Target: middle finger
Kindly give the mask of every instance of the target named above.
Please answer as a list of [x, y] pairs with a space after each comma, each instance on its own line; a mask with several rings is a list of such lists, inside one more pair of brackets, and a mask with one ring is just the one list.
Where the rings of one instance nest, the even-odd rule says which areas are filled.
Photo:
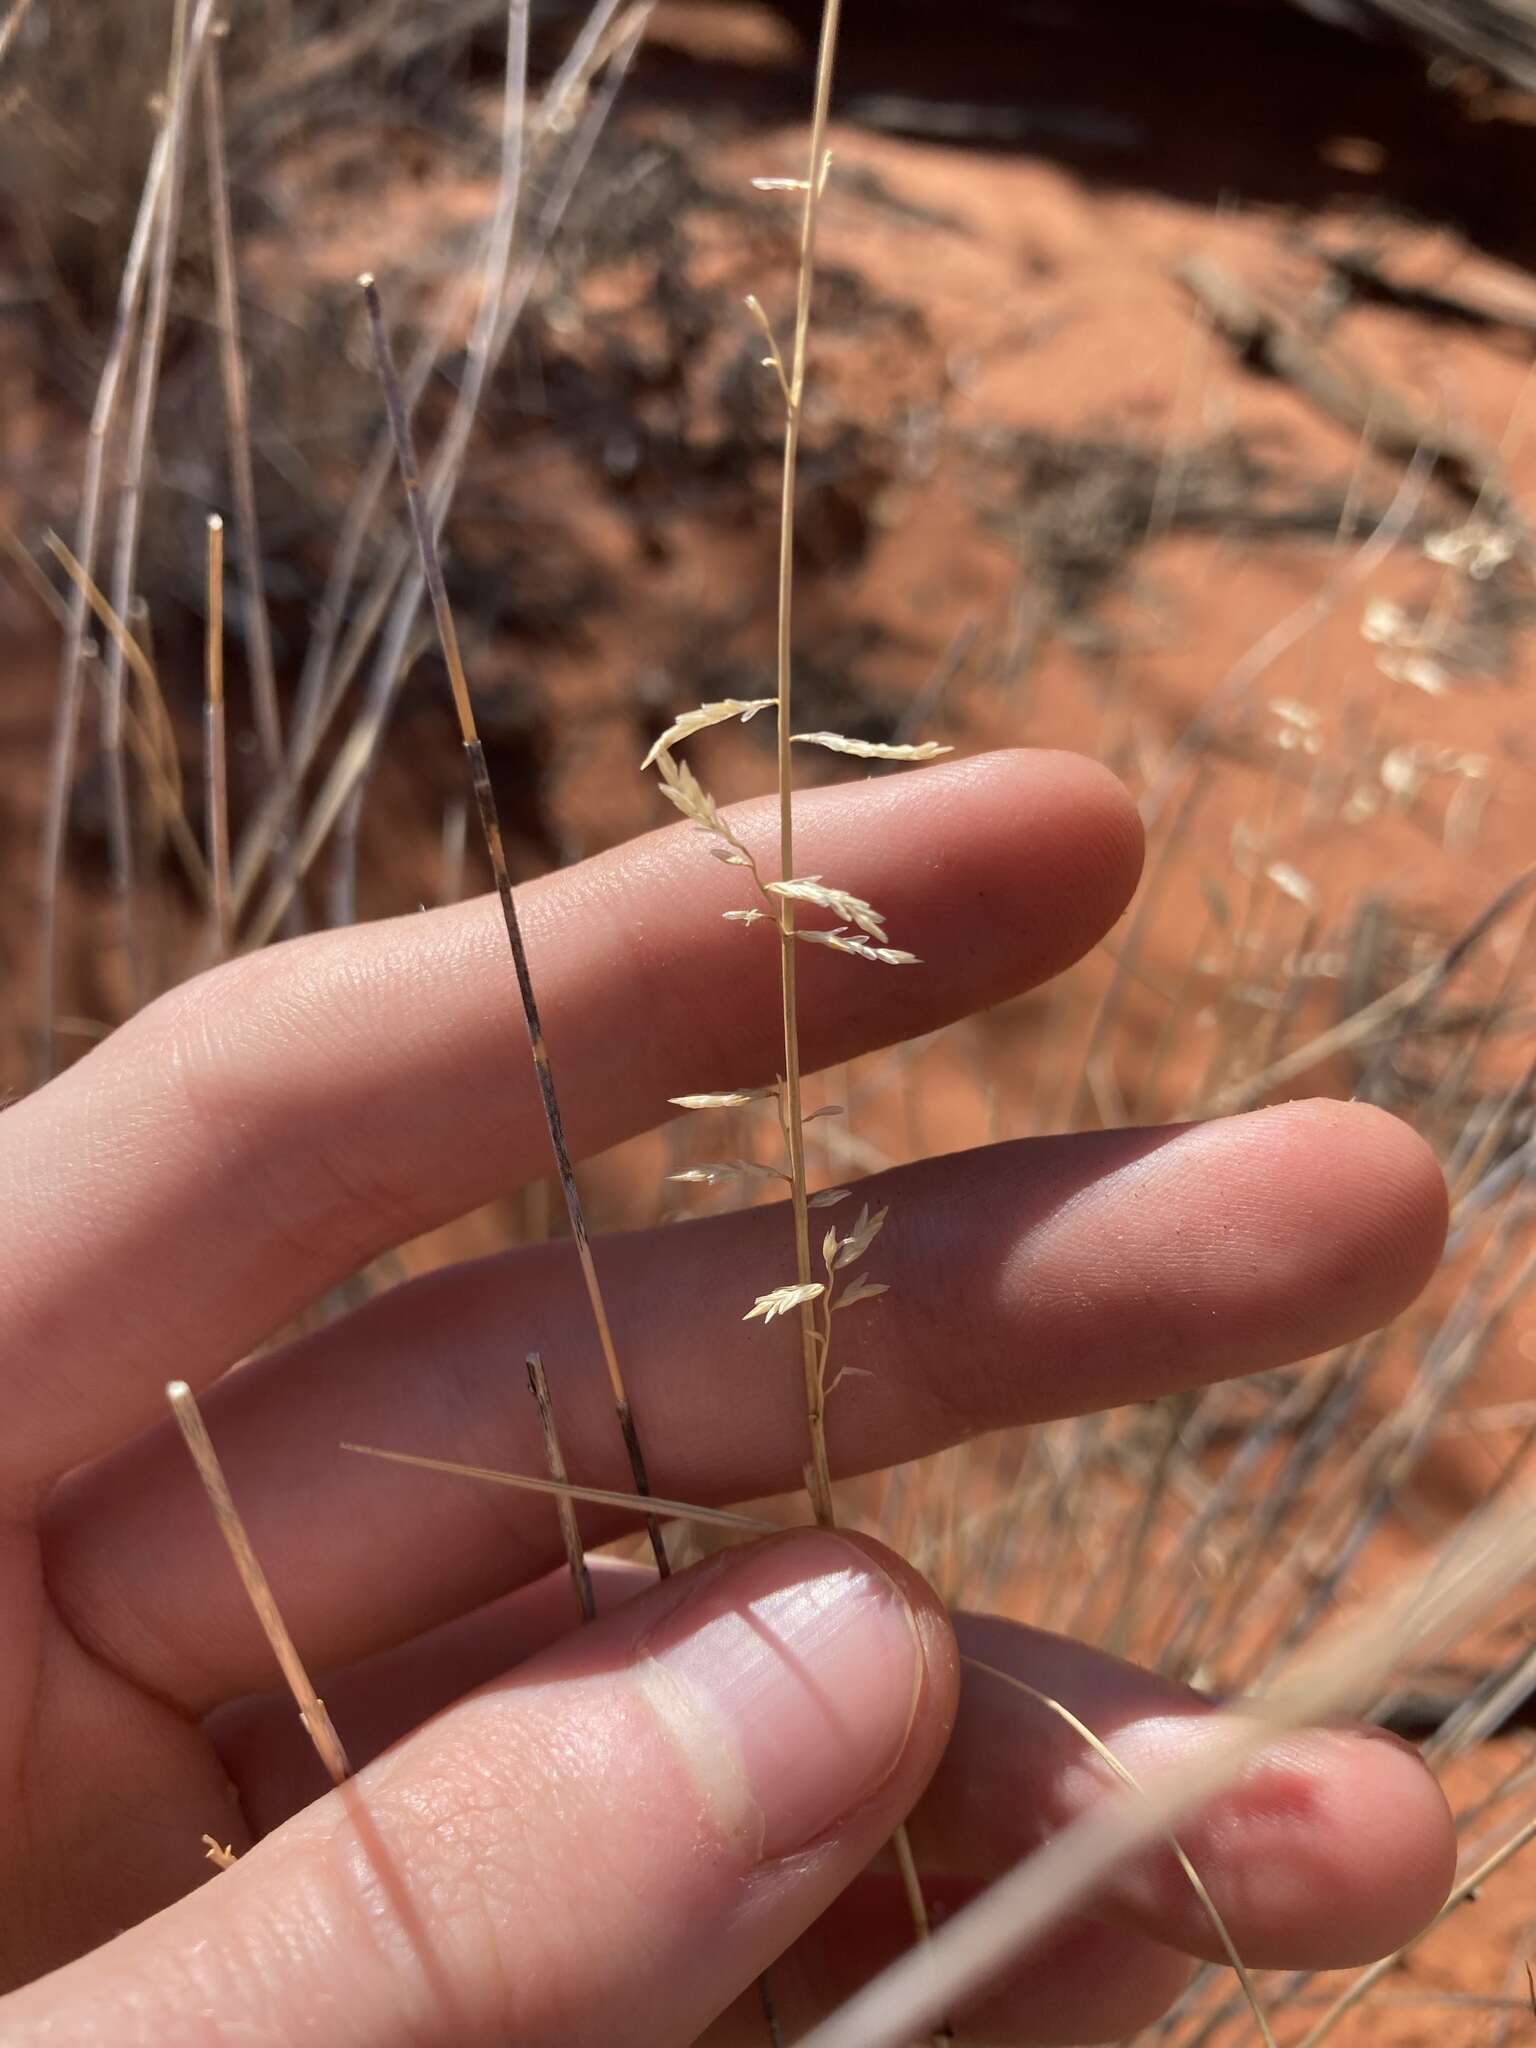
[[[858, 1193], [893, 1212], [860, 1271], [894, 1283], [891, 1293], [837, 1317], [834, 1364], [863, 1368], [836, 1393], [827, 1417], [833, 1468], [844, 1475], [904, 1461], [990, 1429], [1138, 1400], [1287, 1362], [1363, 1334], [1415, 1296], [1439, 1254], [1444, 1188], [1431, 1156], [1401, 1124], [1370, 1109], [1311, 1103], [1217, 1124], [1001, 1145], [880, 1175]], [[521, 1360], [533, 1348], [546, 1356], [571, 1472], [582, 1482], [626, 1489], [630, 1483], [570, 1246], [545, 1245], [401, 1286], [332, 1328], [233, 1374], [208, 1399], [209, 1423], [299, 1646], [323, 1670], [403, 1641], [549, 1568], [561, 1553], [549, 1501], [341, 1453], [345, 1440], [529, 1473], [543, 1468]], [[613, 1239], [603, 1247], [606, 1287], [658, 1493], [705, 1502], [749, 1499], [797, 1485], [807, 1448], [794, 1320], [742, 1327], [753, 1297], [793, 1277], [787, 1211], [780, 1206]], [[179, 1441], [166, 1426], [61, 1489], [43, 1526], [49, 1584], [66, 1619], [109, 1663], [194, 1713], [268, 1682], [271, 1656], [243, 1600]], [[582, 1508], [589, 1544], [634, 1526], [633, 1518]]]

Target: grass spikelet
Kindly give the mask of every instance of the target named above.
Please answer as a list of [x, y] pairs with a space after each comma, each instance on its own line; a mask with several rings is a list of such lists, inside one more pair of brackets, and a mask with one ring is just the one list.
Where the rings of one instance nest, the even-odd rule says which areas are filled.
[[682, 741], [702, 730], [735, 720], [745, 724], [761, 712], [774, 706], [778, 700], [770, 697], [751, 700], [727, 699], [706, 703], [680, 716], [654, 743], [642, 762], [642, 770], [648, 770]]
[[777, 1090], [760, 1088], [740, 1091], [687, 1095], [668, 1098], [673, 1106], [693, 1111], [743, 1107], [776, 1094]]
[[829, 931], [798, 929], [796, 936], [803, 943], [818, 945], [880, 965], [896, 966], [921, 964], [919, 957], [905, 950], [884, 945], [874, 945], [867, 939], [850, 936], [845, 925]]
[[765, 1324], [819, 1299], [827, 1292], [824, 1283], [812, 1282], [785, 1285], [759, 1297], [743, 1320], [761, 1319]]
[[929, 761], [953, 752], [952, 746], [932, 741], [910, 744], [870, 742], [830, 732], [793, 734], [793, 744], [813, 744], [834, 752], [863, 759], [916, 763]]
[[825, 884], [819, 875], [802, 878], [769, 882], [766, 887], [769, 894], [789, 903], [803, 902], [826, 910], [854, 925], [882, 946], [888, 943], [888, 935], [882, 915], [863, 899], [846, 890]]
[[789, 1176], [781, 1169], [743, 1158], [728, 1161], [708, 1162], [668, 1175], [669, 1180], [680, 1183], [714, 1186], [740, 1180], [775, 1181], [786, 1184]]

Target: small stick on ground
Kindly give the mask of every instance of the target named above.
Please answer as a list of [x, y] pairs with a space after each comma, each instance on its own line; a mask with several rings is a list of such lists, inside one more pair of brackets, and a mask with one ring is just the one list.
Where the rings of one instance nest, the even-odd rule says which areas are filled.
[[[367, 274], [359, 280], [365, 298], [375, 354], [425, 582], [449, 676], [472, 786], [493, 870], [514, 965], [549, 1137], [636, 1491], [646, 1496], [652, 1490], [616, 1351], [568, 1147], [505, 854], [496, 804], [480, 739], [430, 516], [422, 494], [419, 464], [375, 280]], [[651, 1516], [646, 1527], [659, 1572], [665, 1578], [670, 1570], [659, 1520]]]
[[205, 672], [205, 787], [207, 858], [210, 881], [210, 938], [215, 959], [223, 959], [229, 950], [230, 920], [229, 848], [224, 683], [224, 523], [216, 513], [208, 518], [206, 659]]
[[[557, 1501], [558, 1514], [576, 1600], [585, 1620], [590, 1622], [596, 1619], [595, 1595], [583, 1548], [574, 1502], [568, 1494], [561, 1494]], [[565, 1485], [568, 1477], [554, 1416], [552, 1399], [546, 1372], [539, 1353], [529, 1353], [526, 1361], [530, 1389], [537, 1408], [551, 1481]]]
[[233, 1501], [224, 1474], [193, 1393], [185, 1381], [168, 1384], [166, 1395], [257, 1619], [274, 1652], [299, 1711], [300, 1720], [334, 1784], [339, 1786], [351, 1776], [351, 1767], [324, 1703], [317, 1693], [278, 1608], [269, 1583]]

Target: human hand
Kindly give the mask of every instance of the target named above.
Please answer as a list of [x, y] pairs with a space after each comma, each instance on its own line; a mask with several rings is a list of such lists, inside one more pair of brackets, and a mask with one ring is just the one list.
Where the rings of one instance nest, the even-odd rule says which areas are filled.
[[[544, 1245], [417, 1280], [231, 1374], [227, 1369], [371, 1257], [547, 1171], [544, 1132], [495, 903], [484, 902], [274, 947], [173, 992], [0, 1122], [0, 1396], [0, 1855], [4, 1860], [0, 2035], [7, 2044], [394, 2044], [764, 2042], [753, 1982], [766, 1967], [791, 2037], [911, 1938], [895, 1880], [866, 1868], [905, 1816], [935, 1901], [961, 1900], [1113, 1784], [1023, 1696], [959, 1666], [959, 1643], [1055, 1697], [1136, 1763], [1188, 1753], [1221, 1718], [1197, 1696], [1080, 1646], [994, 1620], [948, 1617], [912, 1571], [871, 1542], [805, 1530], [725, 1553], [665, 1584], [611, 1561], [598, 1569], [600, 1620], [579, 1632], [550, 1502], [343, 1455], [346, 1438], [529, 1472], [541, 1465], [522, 1356], [544, 1352], [573, 1472], [594, 1485], [630, 1485], [571, 1247]], [[834, 1469], [865, 1472], [995, 1428], [1148, 1397], [1289, 1361], [1366, 1332], [1414, 1296], [1439, 1253], [1445, 1196], [1431, 1155], [1388, 1117], [1331, 1103], [1292, 1106], [1221, 1124], [1002, 1145], [893, 1172], [859, 1191], [892, 1207], [880, 1263], [898, 1287], [850, 1318], [839, 1355], [874, 1371], [839, 1394], [828, 1419]], [[800, 860], [876, 900], [926, 966], [885, 975], [812, 948], [800, 963], [806, 1063], [833, 1063], [1012, 996], [1068, 966], [1119, 916], [1140, 868], [1135, 814], [1107, 775], [1067, 756], [1002, 754], [800, 799]], [[660, 1122], [671, 1094], [771, 1081], [779, 1052], [775, 952], [721, 919], [735, 886], [677, 826], [519, 893], [559, 1088], [578, 1156]], [[1388, 1738], [1334, 1729], [1286, 1739], [1182, 1836], [1245, 1958], [1260, 1966], [1337, 1966], [1394, 1948], [1437, 1910], [1454, 1860], [1445, 1803], [1418, 1760]], [[785, 1212], [761, 1209], [612, 1240], [597, 1252], [658, 1494], [721, 1503], [795, 1486], [807, 1450], [794, 1341], [741, 1328], [742, 1306], [784, 1275]], [[1142, 1858], [966, 2018], [987, 2041], [1072, 2042], [1129, 2034], [1165, 2007], [1214, 1933], [1170, 1854]], [[175, 1376], [198, 1386], [237, 1501], [359, 1774], [332, 1792], [304, 1744], [161, 1396]], [[737, 813], [741, 834], [772, 849], [772, 805]], [[207, 1833], [240, 1852], [222, 1876], [202, 1860]], [[635, 1523], [583, 1508], [589, 1543]]]

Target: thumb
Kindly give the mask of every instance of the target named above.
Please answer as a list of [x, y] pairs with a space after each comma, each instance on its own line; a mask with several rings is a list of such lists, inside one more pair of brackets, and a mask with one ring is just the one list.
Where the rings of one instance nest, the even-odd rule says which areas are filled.
[[941, 1754], [955, 1711], [957, 1666], [948, 1622], [931, 1591], [904, 1565], [872, 1543], [817, 1529], [725, 1553], [669, 1581], [454, 1706], [273, 1834], [201, 1890], [88, 1957], [0, 2002], [0, 2033], [10, 2048], [52, 2042], [169, 2048], [324, 2038], [359, 2048], [472, 2048], [475, 2043], [653, 2045], [690, 2041], [789, 1945], [878, 1851], [922, 1791]]

